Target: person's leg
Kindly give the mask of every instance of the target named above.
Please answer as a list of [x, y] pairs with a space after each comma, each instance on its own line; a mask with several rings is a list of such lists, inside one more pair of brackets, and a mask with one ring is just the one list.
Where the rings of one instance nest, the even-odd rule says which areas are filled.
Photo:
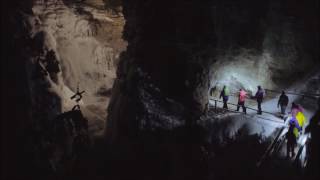
[[227, 108], [227, 104], [226, 100], [223, 100], [223, 108], [227, 109], [225, 108]]
[[294, 143], [291, 148], [292, 156], [293, 158], [295, 156], [294, 149]]
[[291, 148], [292, 153], [292, 157], [296, 156], [295, 155], [295, 144], [293, 142]]
[[246, 114], [246, 108], [244, 104], [244, 102], [241, 103], [243, 104], [241, 104], [243, 112]]
[[286, 113], [286, 106], [284, 105], [282, 106], [281, 107], [281, 113], [284, 114]]
[[262, 114], [261, 105], [261, 101], [258, 101], [258, 114]]
[[291, 143], [287, 142], [287, 149], [286, 147], [287, 151], [287, 157], [290, 157], [290, 144]]
[[237, 109], [238, 112], [240, 108], [240, 102], [238, 102]]

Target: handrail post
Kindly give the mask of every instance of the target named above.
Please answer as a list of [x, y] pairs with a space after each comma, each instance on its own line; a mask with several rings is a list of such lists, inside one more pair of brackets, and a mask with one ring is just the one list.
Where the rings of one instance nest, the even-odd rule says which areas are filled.
[[217, 112], [217, 100], [215, 100], [215, 112]]

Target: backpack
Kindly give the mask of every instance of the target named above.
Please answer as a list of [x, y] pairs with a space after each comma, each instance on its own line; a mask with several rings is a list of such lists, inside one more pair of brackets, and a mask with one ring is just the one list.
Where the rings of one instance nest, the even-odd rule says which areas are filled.
[[304, 126], [305, 122], [305, 117], [303, 113], [302, 112], [298, 112], [296, 115], [296, 118], [298, 123], [301, 128]]
[[292, 117], [290, 121], [288, 122], [293, 125], [294, 125], [293, 134], [294, 134], [296, 138], [298, 138], [300, 133], [302, 130], [302, 126], [300, 126], [300, 122], [299, 121], [296, 117]]

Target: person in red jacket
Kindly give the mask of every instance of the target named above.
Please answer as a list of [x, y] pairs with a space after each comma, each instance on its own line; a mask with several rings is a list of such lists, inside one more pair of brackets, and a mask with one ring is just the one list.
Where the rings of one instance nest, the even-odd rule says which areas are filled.
[[242, 89], [240, 89], [239, 94], [237, 109], [238, 112], [240, 108], [240, 106], [241, 106], [244, 113], [246, 114], [246, 108], [244, 104], [245, 104], [245, 100], [247, 96], [247, 93]]

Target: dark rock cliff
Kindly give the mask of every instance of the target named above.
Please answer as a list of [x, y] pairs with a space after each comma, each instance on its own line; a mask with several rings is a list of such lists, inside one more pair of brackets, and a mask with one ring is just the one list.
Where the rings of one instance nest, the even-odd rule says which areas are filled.
[[196, 123], [196, 121], [204, 110], [207, 102], [208, 102], [207, 91], [209, 83], [209, 69], [207, 68], [213, 61], [213, 54], [212, 50], [215, 46], [214, 23], [211, 17], [211, 13], [213, 6], [212, 1], [203, 1], [199, 2], [193, 1], [151, 1], [147, 3], [143, 1], [123, 1], [123, 11], [126, 19], [126, 23], [124, 31], [124, 37], [128, 42], [128, 47], [126, 52], [122, 54], [121, 60], [117, 72], [117, 79], [114, 84], [113, 95], [109, 108], [109, 113], [106, 132], [114, 138], [118, 138], [131, 136], [134, 131], [138, 131], [143, 120], [141, 112], [145, 112], [143, 99], [140, 96], [143, 89], [147, 91], [142, 84], [152, 84], [159, 93], [148, 92], [153, 96], [160, 99], [164, 97], [171, 99], [181, 105], [181, 115], [183, 120], [182, 124], [189, 126]]

